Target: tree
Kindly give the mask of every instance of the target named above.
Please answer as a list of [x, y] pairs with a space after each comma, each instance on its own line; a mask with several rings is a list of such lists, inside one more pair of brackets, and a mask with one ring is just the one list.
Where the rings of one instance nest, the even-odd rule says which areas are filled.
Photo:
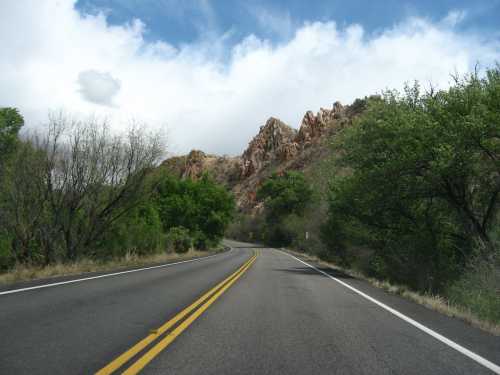
[[90, 119], [86, 121], [74, 121], [63, 115], [50, 116], [46, 132], [29, 136], [15, 157], [10, 170], [3, 207], [9, 219], [10, 232], [15, 233], [14, 250], [17, 258], [22, 261], [33, 256], [33, 248], [41, 249], [42, 258], [45, 263], [53, 261], [56, 256], [73, 260], [82, 255], [92, 255], [96, 244], [115, 222], [140, 204], [149, 191], [146, 178], [159, 161], [164, 151], [160, 136], [142, 131], [136, 126], [132, 128], [126, 136], [112, 135], [106, 122]]
[[115, 221], [102, 237], [102, 239], [97, 242], [95, 247], [99, 258], [110, 258], [122, 256], [132, 253], [136, 255], [143, 255], [164, 252], [167, 248], [167, 240], [165, 232], [164, 233], [158, 210], [149, 192], [149, 188], [145, 188], [148, 193], [143, 196], [142, 202]]
[[344, 232], [343, 239], [348, 231], [361, 231], [370, 241], [370, 245], [379, 249], [378, 254], [390, 268], [404, 270], [399, 273], [411, 279], [412, 272], [417, 276], [428, 272], [427, 283], [441, 273], [443, 283], [450, 275], [447, 271], [456, 274], [475, 246], [486, 259], [494, 250], [489, 233], [498, 214], [498, 198], [500, 191], [500, 115], [500, 72], [497, 68], [487, 72], [486, 78], [480, 78], [475, 74], [456, 80], [455, 85], [448, 90], [421, 94], [418, 85], [406, 89], [404, 95], [394, 92], [386, 92], [382, 98], [369, 100], [366, 110], [336, 143], [336, 151], [339, 157], [336, 167], [343, 171], [332, 182], [330, 197], [330, 215], [328, 228]]
[[11, 220], [6, 216], [2, 206], [2, 202], [4, 198], [2, 194], [2, 188], [6, 183], [6, 168], [8, 168], [9, 162], [19, 143], [18, 134], [25, 121], [16, 108], [0, 108], [0, 269], [8, 267], [15, 261], [12, 251], [12, 244], [13, 234], [8, 232], [5, 225]]
[[0, 225], [8, 234], [11, 239], [11, 248], [12, 258], [18, 263], [47, 263], [52, 260], [55, 250], [54, 237], [58, 237], [58, 229], [51, 226], [51, 214], [48, 198], [46, 180], [45, 163], [46, 155], [43, 150], [37, 149], [29, 142], [21, 141], [13, 153], [6, 168], [0, 187]]
[[261, 186], [257, 192], [257, 199], [264, 201], [268, 235], [268, 239], [272, 244], [279, 245], [286, 245], [291, 242], [291, 238], [283, 224], [284, 219], [291, 214], [301, 216], [312, 199], [312, 190], [306, 181], [302, 173], [295, 171], [288, 171], [281, 174], [274, 174]]
[[0, 108], [0, 154], [3, 160], [5, 155], [9, 154], [13, 149], [18, 140], [18, 135], [19, 131], [24, 124], [24, 120], [17, 109], [13, 108]]
[[277, 219], [292, 214], [301, 215], [312, 198], [312, 191], [305, 179], [302, 173], [295, 171], [288, 171], [281, 174], [273, 174], [259, 189], [257, 193], [257, 199], [264, 201], [267, 212], [271, 219]]
[[189, 179], [182, 180], [169, 175], [164, 175], [158, 185], [157, 190], [157, 204], [165, 232], [174, 227], [182, 227], [188, 230], [195, 241], [195, 246], [202, 249], [216, 244], [222, 237], [233, 215], [234, 209], [234, 198], [225, 188], [217, 184], [207, 175], [196, 181]]

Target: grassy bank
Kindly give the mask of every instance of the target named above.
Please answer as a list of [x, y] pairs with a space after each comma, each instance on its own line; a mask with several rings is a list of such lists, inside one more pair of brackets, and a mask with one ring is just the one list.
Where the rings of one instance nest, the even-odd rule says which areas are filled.
[[184, 260], [215, 254], [224, 250], [223, 246], [207, 251], [190, 250], [185, 253], [163, 253], [143, 256], [139, 256], [133, 253], [127, 253], [125, 256], [107, 261], [98, 261], [90, 259], [82, 259], [74, 262], [64, 263], [57, 263], [43, 267], [26, 265], [18, 265], [6, 272], [0, 274], [0, 285], [6, 285], [18, 282], [62, 276], [74, 275], [92, 272], [100, 272], [115, 271], [126, 268], [137, 267]]
[[[343, 268], [332, 263], [322, 260], [316, 256], [287, 249], [285, 250], [297, 256], [335, 270], [340, 271], [351, 276], [368, 282], [372, 285], [389, 293], [395, 294], [451, 317], [457, 318], [473, 326], [500, 337], [500, 323], [496, 320], [489, 319], [483, 315], [477, 313], [477, 305], [474, 312], [471, 307], [453, 303], [448, 299], [439, 295], [424, 294], [416, 292], [403, 285], [396, 285], [389, 282], [375, 279], [367, 276], [356, 270]], [[463, 299], [470, 304], [475, 303], [475, 305], [485, 303], [479, 300], [480, 296], [475, 296], [476, 301], [470, 303], [470, 299]]]

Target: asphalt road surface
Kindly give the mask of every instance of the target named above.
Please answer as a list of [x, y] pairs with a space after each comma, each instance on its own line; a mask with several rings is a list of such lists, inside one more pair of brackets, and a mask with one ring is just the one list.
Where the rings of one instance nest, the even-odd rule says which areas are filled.
[[302, 261], [278, 250], [229, 241], [231, 251], [204, 259], [103, 277], [84, 276], [31, 283], [0, 289], [0, 374], [107, 374], [111, 373], [180, 374], [485, 374], [500, 373], [500, 338], [373, 287], [366, 283]]

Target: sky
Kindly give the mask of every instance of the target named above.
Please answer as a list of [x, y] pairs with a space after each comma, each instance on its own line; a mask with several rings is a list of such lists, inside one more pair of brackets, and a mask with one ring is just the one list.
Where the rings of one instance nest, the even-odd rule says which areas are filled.
[[305, 112], [328, 108], [337, 100], [347, 105], [356, 98], [403, 86], [416, 80], [443, 89], [450, 85], [452, 74], [464, 74], [476, 68], [485, 69], [500, 61], [500, 0], [452, 1], [361, 1], [357, 0], [343, 1], [254, 0], [248, 1], [200, 0], [0, 0], [0, 107], [17, 107], [26, 118], [26, 129], [44, 129], [49, 112], [61, 110], [76, 117], [96, 116], [107, 119], [115, 132], [125, 132], [133, 121], [163, 132], [168, 140], [168, 152], [178, 154], [197, 149], [219, 154], [240, 154], [269, 116], [277, 117], [297, 129]]

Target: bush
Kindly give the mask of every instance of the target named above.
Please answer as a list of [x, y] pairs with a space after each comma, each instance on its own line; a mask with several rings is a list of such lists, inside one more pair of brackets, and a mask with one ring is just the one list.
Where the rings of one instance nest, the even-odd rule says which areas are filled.
[[487, 264], [481, 262], [473, 267], [469, 267], [468, 271], [456, 282], [446, 290], [445, 294], [451, 303], [457, 305], [466, 307], [478, 317], [500, 325], [500, 262], [498, 257], [495, 265]]
[[183, 227], [174, 227], [170, 228], [166, 236], [167, 246], [172, 249], [177, 253], [187, 253], [192, 246], [192, 239], [189, 234], [189, 230]]
[[274, 174], [261, 186], [257, 192], [257, 198], [264, 201], [266, 225], [262, 229], [262, 237], [265, 242], [273, 246], [287, 246], [291, 244], [295, 234], [285, 224], [285, 220], [292, 215], [299, 217], [303, 216], [306, 209], [312, 200], [313, 192], [302, 172], [288, 171], [281, 174]]
[[317, 255], [321, 254], [324, 247], [320, 240], [318, 230], [318, 226], [315, 225], [314, 221], [313, 212], [309, 210], [302, 216], [293, 214], [287, 217], [283, 222], [283, 226], [285, 230], [290, 238], [290, 246], [295, 249], [301, 251], [305, 251]]
[[168, 175], [162, 175], [158, 184], [155, 202], [158, 209], [164, 230], [168, 231], [171, 227], [182, 227], [188, 230], [191, 236], [196, 241], [195, 246], [204, 249], [215, 245], [221, 240], [228, 225], [232, 219], [235, 205], [233, 196], [223, 187], [219, 185], [206, 175], [199, 180], [181, 179]]
[[160, 252], [165, 250], [166, 244], [166, 235], [162, 226], [158, 211], [152, 201], [148, 201], [141, 204], [130, 211], [113, 224], [104, 237], [97, 245], [98, 253], [96, 254], [98, 258], [110, 258], [123, 256], [129, 252], [139, 255], [146, 255]]
[[302, 215], [307, 206], [312, 201], [312, 190], [304, 177], [303, 173], [295, 171], [288, 171], [281, 174], [274, 174], [265, 182], [262, 185], [257, 192], [257, 198], [264, 201], [267, 217], [270, 222], [277, 221], [289, 215], [293, 214]]
[[246, 242], [260, 242], [264, 241], [263, 232], [265, 225], [264, 218], [260, 215], [256, 215], [254, 216], [242, 213], [241, 213], [235, 217], [235, 218], [229, 225], [226, 231], [226, 237]]

